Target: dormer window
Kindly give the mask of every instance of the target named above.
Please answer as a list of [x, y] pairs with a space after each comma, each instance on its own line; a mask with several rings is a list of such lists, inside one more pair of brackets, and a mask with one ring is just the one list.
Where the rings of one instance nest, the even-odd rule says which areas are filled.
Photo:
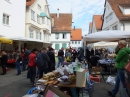
[[119, 5], [119, 7], [121, 11], [124, 15], [129, 15], [130, 13], [130, 5]]

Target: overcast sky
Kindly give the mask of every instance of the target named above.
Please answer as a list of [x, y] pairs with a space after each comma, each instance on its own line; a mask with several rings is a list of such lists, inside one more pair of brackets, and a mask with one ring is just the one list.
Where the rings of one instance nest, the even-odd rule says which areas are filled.
[[59, 8], [59, 12], [62, 13], [72, 13], [73, 17], [73, 20], [72, 21], [74, 22], [72, 26], [73, 28], [75, 25], [75, 28], [82, 28], [82, 34], [84, 35], [88, 33], [89, 26], [89, 22], [93, 21], [92, 20], [93, 15], [100, 14], [102, 14], [103, 13], [105, 0], [48, 0], [49, 7], [50, 9], [50, 13], [57, 13], [57, 9]]

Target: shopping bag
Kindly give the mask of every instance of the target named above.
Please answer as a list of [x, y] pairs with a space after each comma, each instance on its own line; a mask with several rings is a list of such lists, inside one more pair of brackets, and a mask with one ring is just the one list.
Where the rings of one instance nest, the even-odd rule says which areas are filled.
[[112, 85], [115, 85], [115, 77], [109, 76], [106, 81], [106, 83], [108, 83]]

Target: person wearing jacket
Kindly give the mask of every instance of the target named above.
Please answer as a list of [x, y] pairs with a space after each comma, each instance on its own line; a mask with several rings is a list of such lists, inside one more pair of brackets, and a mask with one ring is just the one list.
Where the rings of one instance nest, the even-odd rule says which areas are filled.
[[5, 75], [6, 73], [6, 67], [8, 59], [7, 55], [5, 51], [2, 51], [2, 57], [0, 58], [1, 62], [2, 69], [3, 73], [0, 75]]
[[35, 81], [36, 73], [36, 69], [35, 58], [38, 51], [36, 48], [34, 48], [28, 58], [29, 60], [28, 64], [30, 77], [30, 85], [33, 86], [35, 85]]
[[52, 48], [47, 49], [49, 50], [47, 53], [50, 59], [48, 66], [50, 68], [48, 68], [51, 73], [54, 69], [55, 71], [55, 60], [54, 49]]
[[20, 75], [21, 73], [20, 62], [22, 59], [19, 51], [17, 51], [16, 60], [15, 65], [16, 63], [17, 73], [16, 75]]
[[121, 40], [118, 42], [118, 46], [120, 49], [115, 59], [116, 63], [115, 68], [117, 69], [116, 82], [116, 83], [113, 90], [112, 91], [108, 91], [108, 94], [112, 97], [116, 97], [114, 96], [118, 93], [120, 85], [120, 82], [122, 82], [123, 89], [124, 88], [126, 88], [125, 81], [125, 79], [124, 68], [127, 63], [129, 58], [130, 50], [129, 48], [126, 48], [127, 43], [126, 42], [125, 40]]
[[[48, 65], [48, 64], [50, 60], [50, 59], [47, 53], [47, 49], [44, 47], [42, 47], [41, 52], [43, 56], [43, 59], [46, 65]], [[49, 72], [49, 69], [48, 68], [44, 68], [44, 66], [40, 66], [42, 67], [38, 67], [39, 71], [39, 79], [43, 77], [43, 71], [45, 74]]]

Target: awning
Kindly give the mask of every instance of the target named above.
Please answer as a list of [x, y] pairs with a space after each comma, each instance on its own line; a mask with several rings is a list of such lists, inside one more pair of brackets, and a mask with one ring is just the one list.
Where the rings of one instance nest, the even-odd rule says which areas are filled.
[[0, 43], [4, 43], [11, 44], [14, 42], [11, 40], [6, 38], [0, 37]]
[[37, 42], [43, 43], [43, 41], [41, 40], [31, 38], [23, 37], [6, 37], [12, 40], [24, 41]]
[[46, 13], [42, 12], [41, 12], [40, 15], [40, 17], [47, 17], [49, 20], [50, 18]]

